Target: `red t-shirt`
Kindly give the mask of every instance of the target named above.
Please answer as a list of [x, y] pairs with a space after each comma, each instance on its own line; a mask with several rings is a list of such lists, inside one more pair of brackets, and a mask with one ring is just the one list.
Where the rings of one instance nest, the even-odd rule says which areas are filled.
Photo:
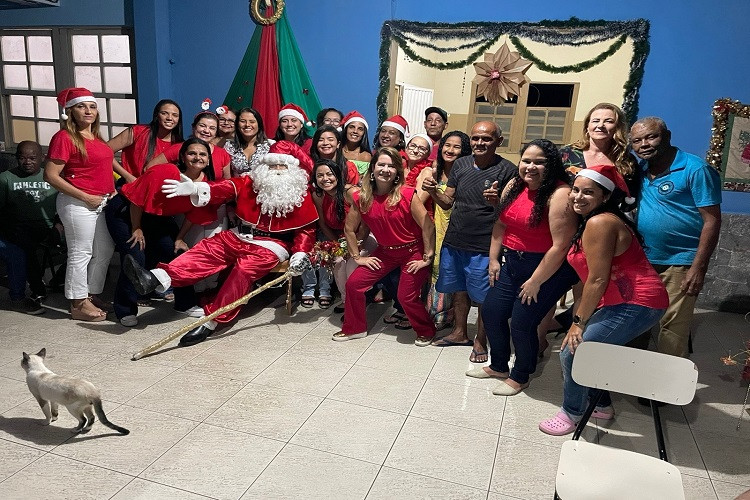
[[151, 159], [160, 155], [174, 143], [157, 138], [155, 144], [153, 155], [147, 159], [150, 128], [148, 125], [132, 125], [133, 143], [122, 150], [121, 161], [122, 167], [131, 174], [136, 177], [140, 176], [146, 163]]
[[[388, 195], [375, 195], [371, 206], [366, 213], [361, 213], [361, 218], [369, 228], [380, 245], [395, 246], [422, 240], [422, 230], [411, 214], [411, 202], [416, 189], [402, 186], [401, 191], [401, 199], [395, 207], [387, 207]], [[360, 207], [360, 192], [353, 192], [353, 201]]]
[[[223, 169], [231, 163], [231, 156], [227, 153], [225, 149], [214, 146], [211, 154], [215, 177], [215, 180], [221, 180], [223, 177]], [[168, 162], [176, 164], [179, 159], [179, 154], [182, 144], [175, 144], [169, 147], [163, 152]]]
[[103, 195], [115, 192], [112, 165], [114, 154], [107, 144], [100, 139], [85, 139], [87, 158], [83, 159], [66, 130], [60, 130], [51, 138], [47, 157], [48, 159], [61, 161], [65, 163], [60, 176], [69, 183], [87, 194], [94, 195]]
[[[338, 231], [343, 231], [345, 220], [339, 220], [334, 199], [330, 196], [324, 193], [322, 203], [323, 219], [326, 225], [333, 230]], [[349, 211], [350, 207], [345, 201], [344, 206], [345, 216]]]
[[180, 196], [169, 198], [160, 190], [166, 179], [180, 180], [180, 172], [176, 165], [170, 164], [159, 164], [148, 169], [133, 182], [123, 185], [120, 192], [132, 203], [140, 207], [147, 213], [155, 215], [171, 216], [181, 214], [186, 214], [187, 219], [196, 224], [204, 225], [214, 222], [217, 218], [217, 205], [209, 205], [202, 207], [193, 207], [189, 196]]

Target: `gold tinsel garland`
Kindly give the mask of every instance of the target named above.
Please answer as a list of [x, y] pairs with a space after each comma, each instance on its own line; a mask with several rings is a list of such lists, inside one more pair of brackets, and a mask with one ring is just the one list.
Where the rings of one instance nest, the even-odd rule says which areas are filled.
[[[250, 13], [255, 22], [259, 24], [266, 25], [275, 24], [280, 18], [283, 13], [285, 4], [284, 0], [277, 0], [274, 14], [269, 17], [265, 17], [264, 14], [266, 6], [270, 6], [270, 0], [250, 0]], [[261, 10], [261, 3], [265, 4]]]
[[741, 117], [750, 118], [750, 105], [745, 105], [736, 100], [728, 98], [721, 98], [715, 101], [712, 109], [713, 123], [712, 132], [709, 149], [706, 156], [706, 160], [708, 164], [721, 171], [722, 162], [729, 119], [729, 114], [734, 114]]

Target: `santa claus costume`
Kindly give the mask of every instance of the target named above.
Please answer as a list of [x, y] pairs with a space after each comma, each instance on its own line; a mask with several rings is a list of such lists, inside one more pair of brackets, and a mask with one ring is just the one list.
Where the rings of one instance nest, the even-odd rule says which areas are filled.
[[[290, 259], [290, 268], [301, 270], [314, 246], [317, 212], [309, 194], [307, 171], [311, 170], [310, 159], [297, 145], [286, 141], [278, 141], [250, 175], [211, 183], [195, 183], [184, 177], [179, 181], [165, 181], [164, 190], [170, 196], [190, 196], [194, 205], [220, 204], [236, 199], [236, 213], [241, 223], [236, 227], [204, 240], [168, 264], [159, 264], [158, 268], [148, 272], [131, 259], [126, 260], [125, 272], [140, 294], [152, 290], [164, 290], [170, 286], [186, 286], [227, 268], [232, 268], [213, 301], [204, 306], [204, 313], [208, 315], [250, 292], [254, 283], [283, 261]], [[237, 316], [240, 308], [235, 308], [189, 332], [180, 341], [181, 346], [193, 345], [206, 339], [220, 323], [230, 322]]]

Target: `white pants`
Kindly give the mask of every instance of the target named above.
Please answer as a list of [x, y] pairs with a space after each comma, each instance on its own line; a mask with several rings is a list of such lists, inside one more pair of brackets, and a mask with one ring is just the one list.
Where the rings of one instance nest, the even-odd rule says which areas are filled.
[[96, 214], [96, 210], [89, 208], [84, 202], [60, 192], [57, 198], [57, 211], [64, 227], [67, 244], [67, 263], [64, 293], [67, 299], [82, 299], [87, 297], [91, 294], [100, 294], [104, 288], [108, 267], [114, 251], [114, 245], [107, 228], [104, 212]]

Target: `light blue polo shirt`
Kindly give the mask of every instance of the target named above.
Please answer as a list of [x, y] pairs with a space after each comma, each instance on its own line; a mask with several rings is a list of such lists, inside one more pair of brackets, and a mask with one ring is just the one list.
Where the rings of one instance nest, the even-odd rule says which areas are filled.
[[650, 180], [647, 175], [648, 165], [643, 159], [639, 163], [643, 175], [637, 220], [637, 227], [644, 239], [646, 256], [652, 264], [669, 265], [691, 265], [696, 253], [703, 224], [698, 208], [721, 204], [721, 182], [718, 172], [704, 162], [701, 158], [678, 149], [674, 161], [665, 174]]

